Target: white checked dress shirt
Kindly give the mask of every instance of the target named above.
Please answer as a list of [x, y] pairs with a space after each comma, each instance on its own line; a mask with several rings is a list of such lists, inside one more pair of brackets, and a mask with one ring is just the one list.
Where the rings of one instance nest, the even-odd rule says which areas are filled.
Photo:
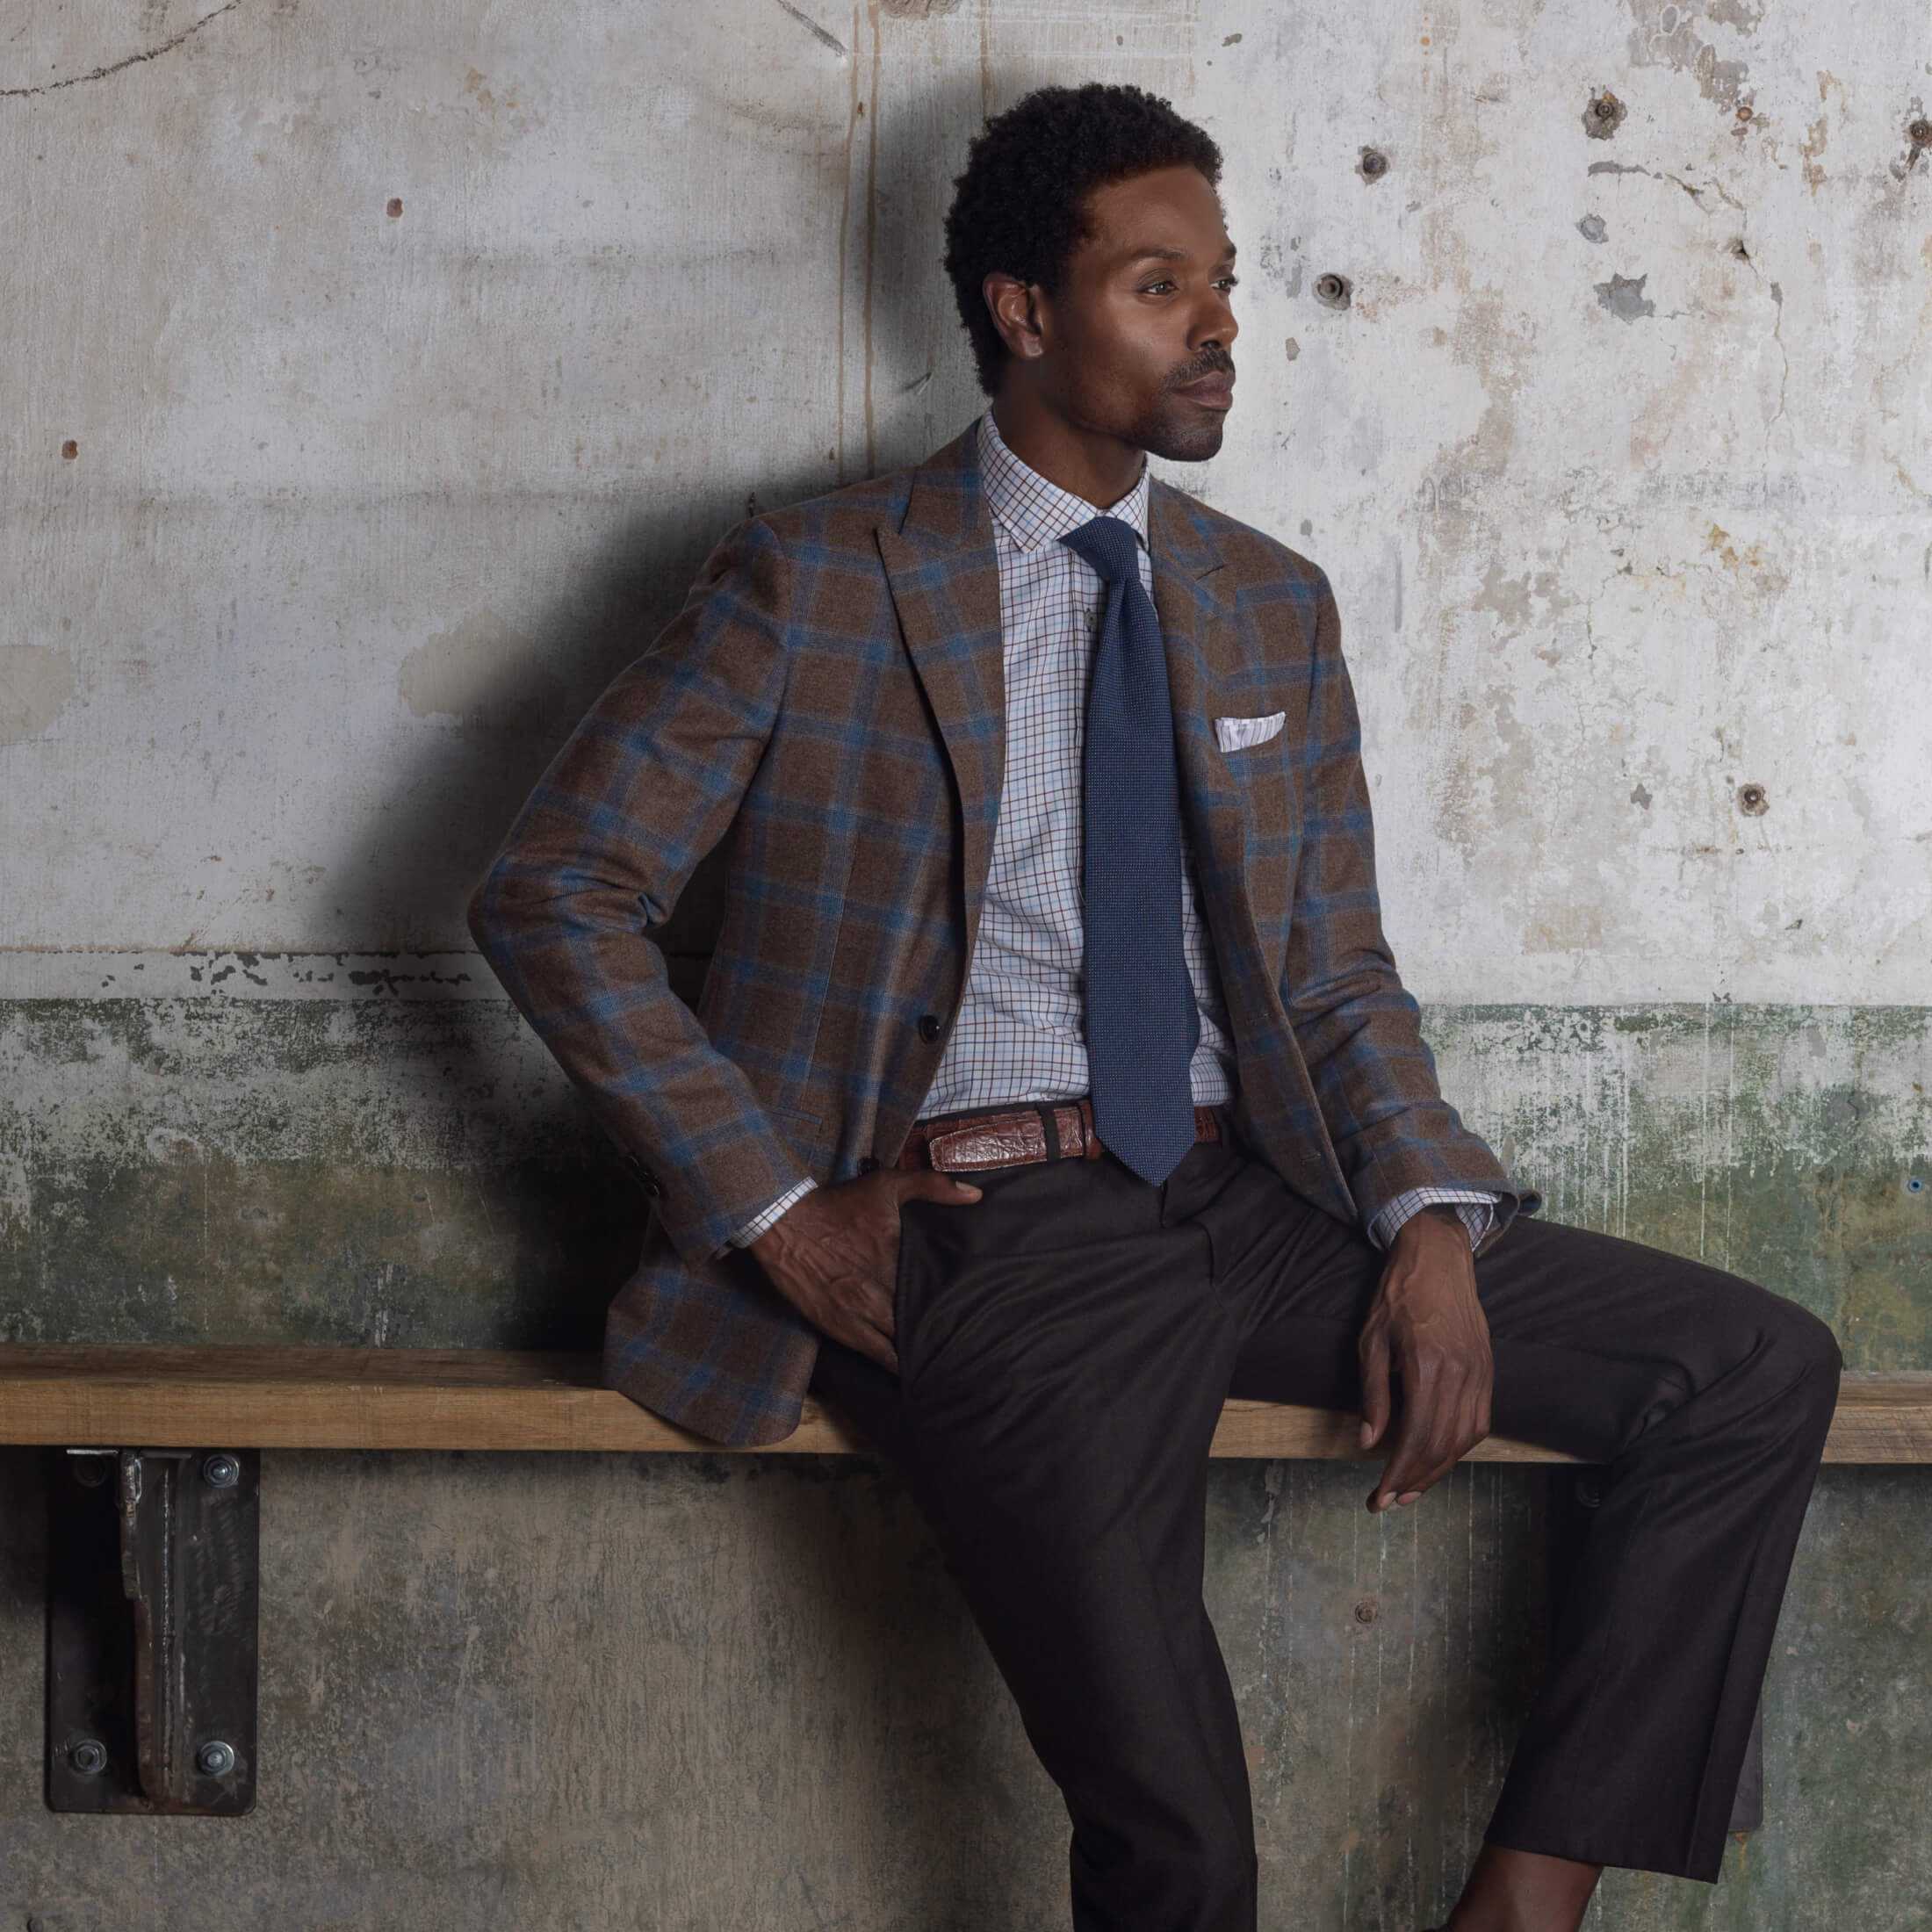
[[[1090, 1092], [1084, 1021], [1081, 897], [1084, 711], [1090, 657], [1097, 635], [1106, 587], [1095, 567], [1057, 539], [1098, 515], [1092, 505], [1037, 473], [1005, 443], [989, 407], [978, 421], [978, 455], [993, 526], [1001, 598], [1007, 732], [1004, 782], [977, 943], [960, 1012], [919, 1118], [1011, 1104], [1065, 1100]], [[1193, 1103], [1207, 1106], [1231, 1099], [1237, 1069], [1210, 937], [1199, 912], [1193, 854], [1183, 819], [1183, 948], [1200, 1013], [1200, 1038], [1190, 1067]], [[1368, 1229], [1371, 1240], [1385, 1250], [1402, 1222], [1431, 1202], [1453, 1202], [1474, 1244], [1489, 1229], [1496, 1196], [1489, 1191], [1424, 1186], [1405, 1191], [1386, 1205]], [[1105, 512], [1135, 528], [1143, 588], [1152, 596], [1152, 563], [1147, 546], [1149, 477], [1145, 458], [1135, 487]], [[795, 1184], [730, 1237], [732, 1245], [747, 1246], [816, 1183], [808, 1177]]]

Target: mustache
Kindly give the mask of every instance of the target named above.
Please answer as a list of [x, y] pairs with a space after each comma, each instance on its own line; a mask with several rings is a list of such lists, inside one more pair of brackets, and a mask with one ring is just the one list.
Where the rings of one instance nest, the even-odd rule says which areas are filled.
[[1225, 375], [1231, 378], [1235, 373], [1234, 366], [1230, 359], [1222, 359], [1182, 376], [1175, 380], [1174, 386], [1184, 387], [1212, 377]]

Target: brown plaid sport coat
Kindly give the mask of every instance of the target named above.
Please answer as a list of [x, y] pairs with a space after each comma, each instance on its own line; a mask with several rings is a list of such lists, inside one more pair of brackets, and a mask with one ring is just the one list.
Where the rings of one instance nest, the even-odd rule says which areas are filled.
[[[739, 523], [718, 541], [679, 615], [605, 690], [544, 772], [469, 904], [470, 931], [503, 984], [620, 1147], [652, 1201], [638, 1265], [608, 1310], [603, 1378], [638, 1403], [709, 1438], [739, 1445], [778, 1441], [796, 1428], [819, 1337], [727, 1236], [804, 1173], [830, 1185], [896, 1158], [936, 1073], [974, 947], [1006, 763], [1003, 636], [993, 535], [971, 426], [919, 464]], [[1439, 1092], [1433, 1060], [1381, 927], [1368, 791], [1336, 603], [1323, 571], [1287, 545], [1154, 478], [1148, 512], [1155, 599], [1167, 654], [1184, 803], [1237, 1056], [1236, 1127], [1301, 1195], [1353, 1225], [1413, 1185], [1490, 1187], [1502, 1195], [1485, 1249], [1543, 1197], [1517, 1186]], [[724, 912], [696, 1009], [674, 993], [656, 938], [696, 866], [726, 836]], [[1286, 727], [1264, 743], [1222, 752], [1212, 718], [1283, 711]]]

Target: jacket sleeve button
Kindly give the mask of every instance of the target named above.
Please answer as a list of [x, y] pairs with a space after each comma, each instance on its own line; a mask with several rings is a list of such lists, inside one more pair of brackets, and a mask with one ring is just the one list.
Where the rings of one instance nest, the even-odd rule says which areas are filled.
[[922, 1038], [928, 1042], [937, 1039], [942, 1031], [942, 1025], [938, 1016], [931, 1013], [921, 1014], [918, 1021], [918, 1028]]

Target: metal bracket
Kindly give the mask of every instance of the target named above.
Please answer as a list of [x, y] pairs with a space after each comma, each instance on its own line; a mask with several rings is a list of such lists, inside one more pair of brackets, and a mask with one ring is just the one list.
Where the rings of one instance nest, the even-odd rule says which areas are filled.
[[[1601, 1467], [1575, 1465], [1549, 1470], [1548, 1564], [1548, 1621], [1552, 1629], [1595, 1511], [1602, 1502], [1606, 1473]], [[1754, 1716], [1728, 1827], [1732, 1835], [1743, 1835], [1762, 1828], [1763, 1822], [1763, 1713], [1761, 1702]]]
[[54, 1812], [242, 1814], [255, 1805], [258, 1684], [259, 1451], [75, 1448], [48, 1451], [46, 1473], [49, 1510], [46, 1804]]

